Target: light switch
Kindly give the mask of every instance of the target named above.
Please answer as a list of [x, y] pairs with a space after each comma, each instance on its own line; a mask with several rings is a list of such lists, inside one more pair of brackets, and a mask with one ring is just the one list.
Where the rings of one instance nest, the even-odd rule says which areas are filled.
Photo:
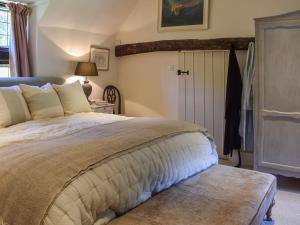
[[168, 67], [168, 71], [173, 72], [175, 71], [175, 66], [173, 65], [169, 65]]

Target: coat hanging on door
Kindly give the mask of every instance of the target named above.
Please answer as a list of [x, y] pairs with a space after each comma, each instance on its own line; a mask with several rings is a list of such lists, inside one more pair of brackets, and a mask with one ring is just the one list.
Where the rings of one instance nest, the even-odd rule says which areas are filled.
[[226, 101], [225, 118], [226, 122], [225, 126], [224, 149], [224, 155], [231, 154], [234, 149], [241, 149], [241, 138], [239, 134], [239, 128], [240, 118], [241, 106], [242, 86], [242, 82], [240, 70], [236, 55], [234, 46], [232, 44], [230, 51], [229, 60], [228, 75], [227, 80]]
[[252, 41], [249, 45], [248, 49], [246, 62], [245, 69], [243, 77], [243, 86], [241, 106], [241, 119], [240, 123], [239, 132], [242, 138], [242, 150], [247, 151], [253, 152], [254, 148], [254, 125], [253, 105], [254, 107], [253, 98], [253, 90], [255, 63], [255, 45]]

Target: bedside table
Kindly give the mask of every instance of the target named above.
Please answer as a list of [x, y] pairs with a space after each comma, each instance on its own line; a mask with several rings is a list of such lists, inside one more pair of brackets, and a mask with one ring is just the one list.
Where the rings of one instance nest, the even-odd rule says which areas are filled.
[[108, 103], [106, 104], [97, 105], [95, 104], [91, 105], [91, 108], [93, 112], [100, 113], [113, 114], [114, 112], [114, 106], [116, 105], [112, 104], [108, 104]]

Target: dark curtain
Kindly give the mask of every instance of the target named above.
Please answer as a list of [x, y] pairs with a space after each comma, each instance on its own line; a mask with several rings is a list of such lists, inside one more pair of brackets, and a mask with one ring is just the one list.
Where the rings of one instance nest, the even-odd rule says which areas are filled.
[[227, 82], [226, 97], [225, 119], [226, 121], [225, 126], [224, 149], [224, 155], [231, 154], [234, 149], [241, 149], [241, 138], [239, 132], [239, 128], [241, 108], [242, 84], [241, 74], [239, 66], [236, 55], [234, 46], [232, 44], [230, 51], [229, 62]]

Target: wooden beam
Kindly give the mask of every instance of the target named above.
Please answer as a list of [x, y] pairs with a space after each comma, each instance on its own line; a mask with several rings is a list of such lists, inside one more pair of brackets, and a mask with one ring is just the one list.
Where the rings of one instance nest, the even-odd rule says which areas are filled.
[[116, 57], [145, 53], [163, 51], [172, 51], [195, 50], [226, 50], [230, 48], [231, 44], [235, 45], [236, 50], [247, 50], [249, 42], [254, 42], [256, 38], [252, 37], [248, 37], [246, 38], [228, 38], [208, 39], [204, 40], [196, 39], [172, 40], [165, 40], [150, 42], [139, 43], [120, 45], [116, 46], [115, 53]]

